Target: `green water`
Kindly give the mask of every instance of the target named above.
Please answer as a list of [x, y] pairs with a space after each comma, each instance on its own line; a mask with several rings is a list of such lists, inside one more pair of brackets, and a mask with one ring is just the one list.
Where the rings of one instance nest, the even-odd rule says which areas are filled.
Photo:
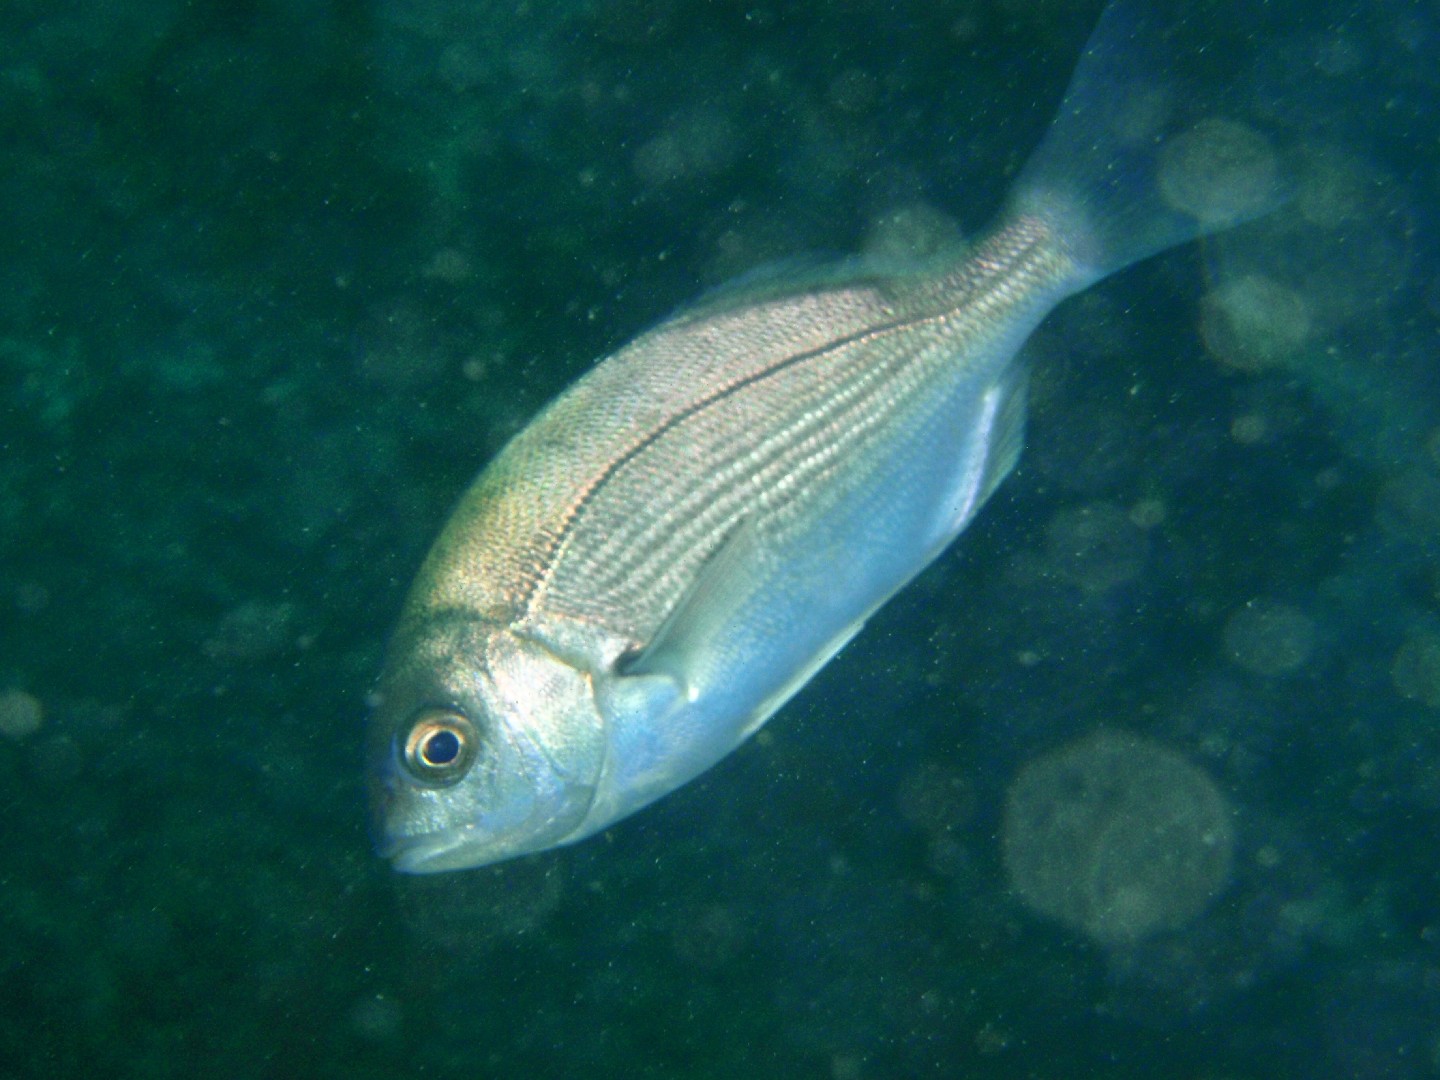
[[[18, 3], [0, 9], [0, 937], [0, 1076], [1113, 1077], [1428, 1077], [1440, 1074], [1440, 861], [1440, 487], [1436, 107], [1440, 18], [1424, 4], [1276, 8], [1272, 57], [1248, 78], [1249, 123], [1275, 132], [1301, 184], [1290, 207], [1252, 229], [1142, 265], [1061, 309], [1036, 335], [1032, 430], [1023, 466], [959, 546], [880, 616], [753, 744], [675, 796], [585, 845], [489, 870], [424, 879], [398, 877], [373, 856], [366, 833], [361, 730], [385, 635], [420, 556], [471, 474], [546, 399], [635, 331], [735, 274], [802, 254], [933, 249], [979, 229], [1049, 119], [1098, 4], [609, 2], [516, 6], [457, 3]], [[1110, 792], [1116, 843], [1016, 834], [1017, 780], [1100, 729], [1133, 732], [1190, 780], [1158, 786], [1077, 771], [1042, 821], [1094, 822], [1087, 793]], [[1008, 851], [1044, 852], [1060, 891], [1039, 900]], [[1227, 828], [1138, 832], [1135, 821], [1198, 821], [1192, 790]]]

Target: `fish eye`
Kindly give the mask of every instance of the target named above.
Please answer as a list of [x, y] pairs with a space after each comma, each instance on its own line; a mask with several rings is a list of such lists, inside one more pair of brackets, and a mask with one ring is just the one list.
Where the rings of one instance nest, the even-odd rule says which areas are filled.
[[412, 723], [404, 742], [403, 758], [407, 768], [416, 779], [431, 785], [445, 785], [457, 781], [467, 772], [476, 750], [478, 739], [473, 724], [457, 711], [437, 708], [421, 713]]

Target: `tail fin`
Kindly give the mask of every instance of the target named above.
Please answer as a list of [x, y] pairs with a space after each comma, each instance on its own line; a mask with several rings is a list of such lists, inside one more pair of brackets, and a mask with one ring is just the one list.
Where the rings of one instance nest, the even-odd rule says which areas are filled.
[[1055, 121], [1017, 180], [1008, 205], [1010, 215], [1040, 216], [1057, 231], [1087, 273], [1081, 286], [1167, 248], [1267, 213], [1285, 201], [1286, 191], [1276, 150], [1249, 120], [1254, 114], [1247, 74], [1257, 49], [1268, 43], [1255, 27], [1236, 26], [1249, 4], [1230, 1], [1223, 16], [1209, 10], [1216, 5], [1190, 2], [1182, 6], [1157, 0], [1114, 0], [1102, 15], [1080, 61]]

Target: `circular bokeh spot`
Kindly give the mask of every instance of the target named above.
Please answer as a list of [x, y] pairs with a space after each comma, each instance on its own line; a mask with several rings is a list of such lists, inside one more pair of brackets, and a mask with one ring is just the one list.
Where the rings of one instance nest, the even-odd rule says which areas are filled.
[[1277, 199], [1278, 167], [1275, 151], [1262, 134], [1243, 124], [1220, 118], [1207, 118], [1168, 142], [1161, 150], [1158, 179], [1160, 194], [1166, 204], [1193, 217], [1208, 226], [1220, 226], [1244, 220], [1263, 212]]
[[1223, 281], [1210, 291], [1202, 303], [1201, 333], [1209, 352], [1226, 365], [1246, 372], [1256, 372], [1282, 364], [1300, 352], [1311, 334], [1312, 320], [1308, 304], [1302, 295], [1286, 285], [1260, 274], [1245, 274]]
[[1391, 674], [1394, 687], [1403, 697], [1420, 701], [1432, 708], [1440, 707], [1440, 636], [1430, 633], [1420, 633], [1408, 638], [1397, 653], [1392, 663]]
[[34, 734], [42, 727], [44, 713], [41, 702], [32, 695], [18, 689], [0, 690], [0, 735], [13, 739], [22, 739]]
[[1120, 946], [1187, 925], [1224, 888], [1230, 874], [1233, 846], [1230, 808], [1210, 778], [1178, 753], [1149, 739], [1107, 730], [1078, 740], [1036, 759], [1021, 770], [1008, 791], [1002, 831], [1002, 854], [1010, 885], [1029, 909], [1082, 932], [1104, 946]]
[[1249, 672], [1268, 677], [1284, 676], [1295, 672], [1311, 658], [1315, 643], [1315, 625], [1305, 614], [1291, 605], [1265, 600], [1256, 600], [1234, 611], [1227, 620], [1222, 634], [1225, 649], [1232, 661]]
[[1108, 502], [1096, 502], [1060, 510], [1049, 522], [1046, 532], [1046, 552], [1048, 561], [1058, 576], [1087, 592], [1100, 593], [1135, 579], [1143, 572], [1149, 555], [1149, 539], [1144, 529], [1135, 523], [1124, 508]]

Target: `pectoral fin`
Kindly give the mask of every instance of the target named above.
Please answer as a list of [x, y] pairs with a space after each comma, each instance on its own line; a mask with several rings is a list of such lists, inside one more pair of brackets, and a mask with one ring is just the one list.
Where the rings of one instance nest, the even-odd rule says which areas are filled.
[[663, 677], [679, 687], [687, 700], [694, 701], [705, 688], [709, 673], [724, 666], [718, 651], [723, 648], [722, 641], [731, 634], [743, 609], [754, 600], [760, 558], [753, 522], [744, 518], [705, 562], [690, 585], [644, 650], [621, 665], [623, 678]]
[[666, 674], [637, 674], [628, 672], [616, 678], [609, 678], [596, 682], [596, 705], [608, 723], [622, 730], [629, 730], [651, 724], [664, 722], [685, 699], [684, 686]]

